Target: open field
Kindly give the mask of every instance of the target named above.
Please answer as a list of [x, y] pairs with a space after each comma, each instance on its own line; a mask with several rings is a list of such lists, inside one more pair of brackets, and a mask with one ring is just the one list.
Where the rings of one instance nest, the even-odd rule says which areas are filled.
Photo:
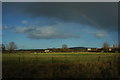
[[1, 55], [3, 56], [3, 78], [119, 78], [120, 76], [120, 71], [119, 67], [120, 67], [119, 63], [120, 58], [119, 53], [98, 53], [82, 52], [79, 52], [75, 53], [23, 53], [25, 54], [17, 53], [5, 54]]

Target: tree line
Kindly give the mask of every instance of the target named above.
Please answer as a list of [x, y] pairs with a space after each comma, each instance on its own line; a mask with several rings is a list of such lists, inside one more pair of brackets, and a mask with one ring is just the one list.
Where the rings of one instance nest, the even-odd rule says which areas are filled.
[[7, 50], [12, 51], [18, 48], [16, 44], [14, 43], [16, 42], [11, 41], [13, 42], [11, 42], [8, 44], [7, 45], [3, 44], [2, 43], [1, 49], [2, 47], [2, 51], [3, 51]]
[[[101, 45], [103, 45], [101, 49], [102, 49], [103, 52], [107, 52], [111, 51], [118, 52], [120, 51], [120, 45], [114, 45], [114, 43], [112, 47], [110, 47], [109, 43], [105, 42]], [[6, 51], [5, 50], [9, 51], [13, 51], [17, 49], [18, 48], [15, 42], [11, 41], [13, 42], [9, 42], [9, 44], [5, 45], [6, 44], [2, 44], [1, 47], [2, 51]], [[72, 51], [69, 49], [68, 48], [66, 44], [63, 44], [61, 49], [52, 48], [54, 49], [52, 50], [56, 52], [59, 51], [66, 51], [64, 52], [68, 51]], [[75, 50], [74, 49], [74, 51], [75, 51]]]

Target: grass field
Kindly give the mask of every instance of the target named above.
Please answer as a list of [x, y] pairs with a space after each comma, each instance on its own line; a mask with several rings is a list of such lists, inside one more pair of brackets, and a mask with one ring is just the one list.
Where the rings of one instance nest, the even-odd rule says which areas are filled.
[[2, 55], [3, 59], [3, 65], [2, 63], [3, 69], [3, 78], [120, 78], [120, 71], [119, 66], [120, 68], [119, 61], [120, 57], [119, 56], [120, 54], [118, 53], [100, 53], [82, 52], [79, 52], [75, 53], [27, 53], [21, 54], [23, 53], [4, 54]]

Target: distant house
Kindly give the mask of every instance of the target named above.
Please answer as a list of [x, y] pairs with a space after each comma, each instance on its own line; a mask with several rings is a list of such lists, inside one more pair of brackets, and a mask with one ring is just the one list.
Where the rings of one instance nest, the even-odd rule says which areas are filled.
[[96, 48], [96, 50], [101, 50], [101, 48]]
[[87, 48], [87, 51], [91, 51], [92, 49], [91, 48]]
[[100, 48], [87, 48], [87, 51], [93, 52], [96, 51], [100, 51]]
[[112, 51], [112, 48], [109, 48], [109, 51]]
[[50, 52], [50, 50], [44, 50], [45, 54], [46, 53]]

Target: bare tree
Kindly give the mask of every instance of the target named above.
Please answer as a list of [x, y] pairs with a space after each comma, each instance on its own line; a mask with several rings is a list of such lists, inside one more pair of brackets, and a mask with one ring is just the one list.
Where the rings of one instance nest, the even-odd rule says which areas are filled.
[[109, 44], [106, 42], [104, 43], [103, 44], [103, 50], [108, 52], [109, 48]]
[[65, 44], [63, 44], [62, 47], [63, 49], [67, 49], [67, 45]]
[[115, 49], [116, 47], [113, 43], [113, 47], [111, 48]]
[[11, 50], [9, 51], [17, 49], [17, 47], [15, 43], [14, 42], [10, 42], [8, 45], [8, 50]]
[[6, 50], [5, 49], [5, 45], [3, 43], [2, 45], [2, 51]]

